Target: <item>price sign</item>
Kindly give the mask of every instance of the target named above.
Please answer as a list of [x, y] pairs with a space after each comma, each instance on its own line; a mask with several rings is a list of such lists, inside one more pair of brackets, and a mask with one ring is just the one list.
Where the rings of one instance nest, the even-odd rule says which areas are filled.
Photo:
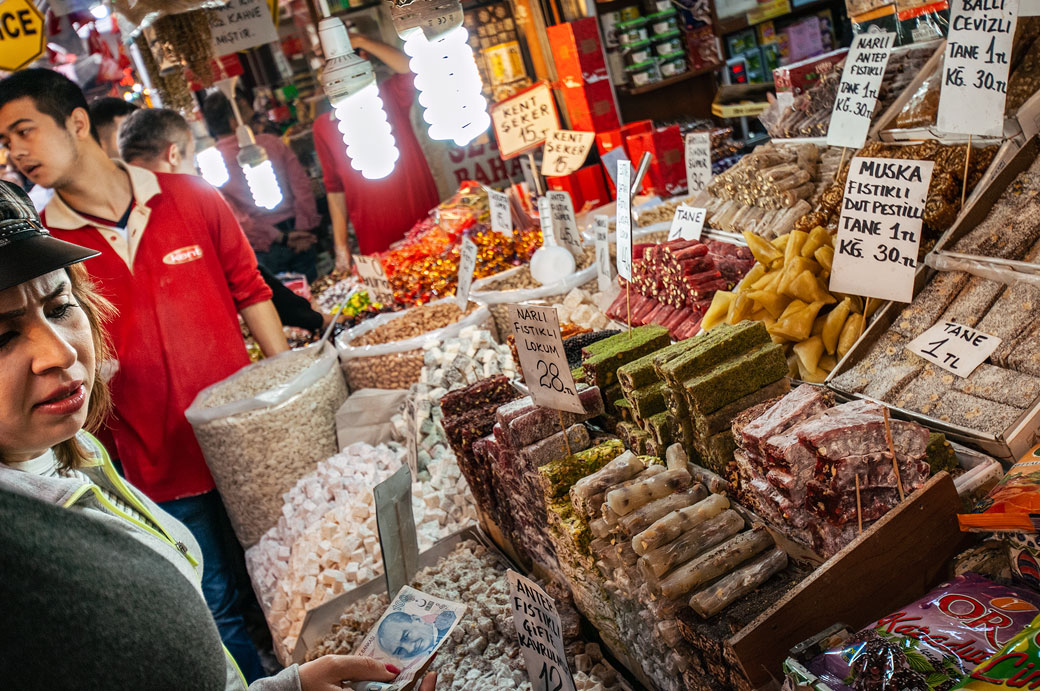
[[847, 55], [831, 116], [826, 143], [830, 146], [861, 148], [865, 142], [895, 35], [886, 32], [857, 34]]
[[680, 239], [685, 240], [699, 240], [702, 232], [706, 216], [706, 209], [693, 207], [681, 203], [676, 209], [669, 232], [668, 240]]
[[547, 83], [542, 82], [496, 104], [491, 111], [491, 118], [501, 157], [507, 159], [532, 150], [542, 145], [550, 131], [559, 129], [560, 125], [551, 89]]
[[477, 257], [478, 249], [476, 245], [468, 236], [462, 239], [460, 250], [460, 258], [456, 296], [456, 300], [460, 310], [465, 313], [468, 304], [470, 291]]
[[369, 294], [370, 300], [384, 304], [392, 304], [394, 300], [392, 287], [388, 279], [380, 260], [376, 257], [372, 256], [359, 255], [354, 257], [358, 272]]
[[615, 274], [613, 266], [610, 260], [609, 245], [609, 229], [607, 215], [595, 215], [594, 220], [594, 238], [596, 255], [597, 278], [599, 291], [603, 292], [609, 289], [613, 283]]
[[543, 246], [557, 246], [557, 241], [552, 216], [552, 208], [548, 196], [543, 196], [538, 199], [539, 222], [543, 237]]
[[514, 624], [533, 691], [575, 691], [575, 685], [567, 664], [559, 615], [554, 602], [536, 583], [510, 569], [506, 571], [510, 590]]
[[595, 133], [591, 132], [564, 130], [555, 130], [548, 133], [544, 146], [541, 174], [548, 177], [570, 175], [582, 166], [595, 139]]
[[629, 160], [623, 147], [618, 147], [601, 156], [601, 161], [603, 166], [615, 187], [617, 186], [617, 165], [619, 161], [627, 161]]
[[688, 189], [689, 195], [706, 189], [712, 178], [710, 133], [705, 132], [691, 132], [686, 135], [685, 142], [685, 160]]
[[999, 347], [1002, 339], [970, 327], [953, 322], [943, 321], [934, 325], [906, 346], [910, 351], [946, 370], [961, 377], [967, 377]]
[[269, 6], [265, 0], [233, 0], [210, 12], [210, 29], [215, 56], [222, 56], [232, 54], [267, 43], [277, 42], [279, 38]]
[[943, 132], [1002, 137], [1010, 58], [1018, 11], [1018, 0], [992, 0], [985, 2], [974, 0], [950, 0], [951, 21], [942, 70], [940, 95], [937, 118], [937, 129]]
[[553, 190], [546, 193], [550, 206], [553, 231], [559, 244], [566, 248], [578, 258], [582, 253], [582, 240], [577, 225], [573, 204], [569, 192]]
[[909, 303], [912, 299], [924, 207], [934, 162], [856, 157], [851, 162], [838, 226], [830, 285], [831, 291]]
[[509, 237], [513, 237], [513, 231], [510, 206], [508, 196], [506, 193], [493, 190], [488, 187], [487, 192], [489, 199], [491, 222], [491, 228], [493, 232], [498, 232]]
[[631, 162], [627, 160], [620, 160], [617, 164], [616, 232], [617, 240], [617, 267], [619, 275], [626, 280], [632, 281], [632, 229], [631, 206], [631, 177], [632, 171]]
[[554, 307], [527, 305], [509, 305], [509, 314], [513, 327], [518, 355], [525, 380], [535, 405], [578, 413], [584, 413], [584, 407], [578, 395], [563, 348], [557, 313]]

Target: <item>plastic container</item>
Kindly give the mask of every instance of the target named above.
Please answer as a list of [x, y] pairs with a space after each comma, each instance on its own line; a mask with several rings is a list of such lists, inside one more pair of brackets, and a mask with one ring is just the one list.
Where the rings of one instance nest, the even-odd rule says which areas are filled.
[[634, 87], [642, 87], [660, 81], [660, 73], [655, 60], [649, 60], [642, 63], [631, 65], [626, 68], [630, 84]]
[[663, 37], [658, 39], [653, 43], [654, 55], [660, 58], [667, 56], [673, 56], [678, 53], [680, 54], [684, 53], [684, 49], [683, 44], [678, 32], [674, 32], [671, 36]]
[[662, 57], [659, 63], [659, 68], [662, 78], [674, 77], [687, 71], [688, 67], [685, 54], [680, 52], [680, 53]]
[[624, 56], [626, 67], [639, 64], [646, 62], [652, 58], [652, 44], [648, 39], [628, 46], [625, 50]]
[[647, 19], [640, 17], [634, 19], [620, 22], [615, 25], [615, 28], [619, 42], [623, 46], [628, 46], [648, 40], [649, 36], [647, 28]]
[[673, 33], [679, 30], [679, 24], [678, 13], [673, 9], [668, 11], [656, 13], [645, 18], [647, 22], [648, 29], [651, 36], [665, 36]]

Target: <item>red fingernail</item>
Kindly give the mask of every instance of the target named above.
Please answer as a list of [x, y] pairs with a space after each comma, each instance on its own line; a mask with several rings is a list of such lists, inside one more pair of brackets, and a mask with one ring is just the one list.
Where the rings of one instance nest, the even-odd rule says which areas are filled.
[[393, 674], [398, 674], [402, 671], [401, 670], [395, 666], [391, 664], [386, 664], [385, 666], [388, 672], [392, 673]]

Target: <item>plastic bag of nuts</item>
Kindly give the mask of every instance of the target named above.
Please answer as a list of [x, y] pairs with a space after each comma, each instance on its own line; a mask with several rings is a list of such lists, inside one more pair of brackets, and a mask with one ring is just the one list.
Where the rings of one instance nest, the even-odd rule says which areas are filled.
[[377, 316], [341, 334], [335, 342], [351, 391], [365, 388], [388, 389], [407, 389], [419, 380], [424, 361], [423, 344], [430, 339], [439, 340], [456, 337], [461, 330], [468, 326], [486, 329], [497, 339], [490, 312], [486, 306], [470, 303], [466, 315], [460, 311], [453, 296], [399, 312]]
[[[556, 282], [538, 287], [524, 288], [519, 286], [529, 285], [524, 281], [524, 275], [532, 281], [528, 267], [522, 266], [473, 283], [472, 291], [473, 299], [487, 305], [499, 334], [503, 338], [513, 332], [509, 318], [508, 305], [536, 301], [544, 301], [548, 304], [559, 302], [572, 290], [591, 282], [590, 288], [594, 290], [597, 281], [595, 264], [576, 272]], [[507, 285], [510, 289], [500, 289]]]
[[255, 544], [264, 533], [276, 524], [281, 514], [284, 493], [292, 488], [298, 479], [314, 470], [316, 463], [338, 452], [335, 413], [347, 397], [347, 390], [334, 348], [326, 344], [315, 344], [248, 365], [229, 377], [201, 391], [185, 414], [192, 426], [224, 503], [239, 541], [247, 548]]

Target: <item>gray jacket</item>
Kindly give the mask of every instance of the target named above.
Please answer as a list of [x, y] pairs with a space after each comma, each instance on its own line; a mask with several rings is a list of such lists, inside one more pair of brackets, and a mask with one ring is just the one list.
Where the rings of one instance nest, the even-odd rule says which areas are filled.
[[[188, 529], [118, 475], [102, 445], [90, 435], [82, 431], [76, 436], [82, 446], [93, 454], [94, 462], [78, 469], [91, 479], [92, 484], [86, 484], [75, 478], [46, 477], [15, 470], [0, 462], [0, 488], [73, 510], [77, 510], [119, 531], [124, 531], [165, 558], [193, 583], [200, 598], [203, 566], [200, 547]], [[293, 665], [274, 676], [258, 680], [248, 687], [249, 691], [301, 691], [297, 664]], [[107, 501], [98, 488], [117, 496], [148, 518], [159, 529], [113, 515], [106, 508]], [[227, 691], [246, 691], [245, 681], [235, 662], [225, 649], [227, 664]]]

